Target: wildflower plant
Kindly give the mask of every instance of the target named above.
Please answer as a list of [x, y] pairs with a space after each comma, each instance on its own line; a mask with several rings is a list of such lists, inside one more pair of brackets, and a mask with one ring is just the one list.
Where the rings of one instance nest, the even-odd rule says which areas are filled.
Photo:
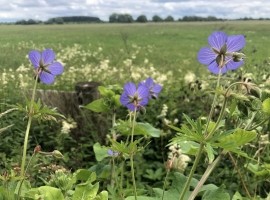
[[[270, 118], [262, 112], [267, 113], [267, 109], [262, 105], [268, 104], [266, 99], [256, 98], [256, 104], [260, 103], [261, 106], [257, 106], [255, 110], [250, 109], [248, 119], [242, 120], [240, 114], [237, 119], [243, 123], [227, 126], [234, 111], [235, 112], [239, 104], [249, 102], [253, 104], [254, 96], [250, 96], [250, 93], [239, 90], [237, 86], [243, 86], [247, 88], [252, 88], [258, 91], [258, 87], [254, 84], [243, 81], [231, 83], [229, 86], [224, 87], [220, 85], [221, 75], [230, 70], [234, 70], [243, 65], [245, 56], [240, 50], [245, 46], [245, 39], [243, 35], [235, 35], [229, 36], [223, 32], [214, 32], [208, 37], [209, 47], [203, 47], [198, 53], [198, 61], [203, 64], [208, 66], [208, 70], [213, 73], [218, 75], [217, 81], [212, 104], [208, 117], [204, 121], [203, 116], [196, 120], [191, 119], [189, 116], [184, 114], [185, 123], [179, 128], [169, 125], [173, 129], [177, 131], [178, 135], [173, 138], [171, 144], [175, 144], [182, 145], [189, 144], [196, 147], [196, 153], [190, 154], [196, 156], [185, 184], [181, 186], [179, 200], [183, 200], [187, 198], [191, 200], [195, 198], [212, 171], [223, 157], [228, 155], [232, 157], [233, 153], [252, 160], [244, 151], [242, 147], [248, 143], [253, 141], [257, 136], [256, 128], [266, 122]], [[205, 152], [208, 162], [208, 166], [200, 180], [196, 185], [194, 190], [190, 191], [191, 180], [200, 162], [201, 158]], [[216, 103], [221, 100], [223, 101], [218, 118], [213, 122], [213, 115]], [[228, 195], [224, 192], [222, 198], [227, 199]], [[251, 198], [249, 191], [246, 190], [247, 196]], [[257, 115], [262, 117], [256, 120]], [[214, 194], [218, 191], [210, 191]], [[246, 188], [244, 182], [241, 184]]]
[[[119, 179], [116, 175], [114, 158], [116, 157], [130, 160], [133, 188], [135, 199], [137, 199], [137, 190], [135, 178], [134, 157], [138, 151], [142, 151], [143, 147], [138, 147], [143, 138], [134, 141], [134, 135], [142, 135], [146, 137], [152, 136], [153, 137], [160, 137], [160, 131], [149, 124], [148, 123], [136, 122], [136, 119], [141, 112], [141, 111], [145, 111], [149, 101], [154, 98], [157, 98], [159, 93], [162, 89], [162, 86], [154, 82], [154, 80], [150, 77], [143, 81], [142, 81], [137, 85], [132, 82], [127, 82], [124, 86], [121, 94], [117, 94], [113, 91], [101, 86], [99, 87], [101, 98], [92, 102], [84, 107], [96, 112], [109, 112], [113, 113], [112, 118], [112, 123], [111, 136], [109, 136], [111, 144], [110, 148], [100, 146], [100, 144], [95, 144], [94, 149], [96, 157], [99, 161], [107, 157], [112, 157], [112, 173], [111, 177], [114, 179]], [[115, 110], [119, 108], [119, 104], [127, 108], [129, 113], [129, 117], [127, 121], [121, 120], [116, 121]], [[122, 192], [123, 175], [124, 171], [122, 169], [120, 176], [120, 180], [111, 180], [111, 187], [115, 187], [113, 183], [121, 183], [119, 187]], [[118, 141], [117, 133], [127, 137], [126, 142]], [[123, 166], [125, 162], [123, 160], [121, 166]], [[120, 194], [121, 197], [124, 194]]]

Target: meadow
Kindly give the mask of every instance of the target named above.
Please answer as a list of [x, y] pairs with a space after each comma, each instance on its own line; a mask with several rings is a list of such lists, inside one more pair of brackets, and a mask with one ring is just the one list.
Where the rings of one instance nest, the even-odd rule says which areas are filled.
[[[54, 25], [0, 25], [0, 114], [0, 128], [11, 126], [0, 131], [2, 138], [0, 145], [0, 168], [1, 176], [0, 198], [4, 199], [5, 186], [14, 189], [16, 195], [10, 194], [9, 199], [19, 198], [21, 192], [22, 199], [36, 199], [35, 194], [43, 195], [54, 191], [60, 199], [76, 199], [81, 195], [80, 191], [88, 189], [79, 184], [84, 184], [91, 188], [95, 187], [95, 196], [88, 199], [135, 199], [146, 200], [163, 199], [172, 200], [177, 199], [181, 190], [176, 189], [180, 184], [182, 189], [187, 179], [182, 176], [194, 173], [190, 191], [186, 188], [189, 195], [199, 184], [205, 169], [217, 160], [219, 164], [208, 178], [205, 187], [200, 191], [198, 199], [212, 200], [217, 194], [222, 199], [268, 199], [270, 193], [269, 180], [270, 174], [269, 163], [269, 117], [265, 117], [262, 104], [270, 95], [270, 78], [269, 74], [270, 56], [270, 21], [253, 21], [197, 22], [152, 23], [138, 24], [76, 24]], [[37, 145], [41, 145], [42, 151], [37, 151], [42, 156], [31, 156], [28, 152], [28, 159], [32, 166], [26, 169], [28, 182], [22, 181], [16, 185], [21, 168], [22, 148], [27, 124], [30, 94], [35, 80], [32, 65], [28, 58], [29, 51], [34, 50], [42, 51], [47, 48], [53, 49], [56, 55], [56, 60], [64, 65], [64, 73], [56, 79], [53, 85], [38, 84], [38, 89], [72, 93], [77, 82], [98, 82], [105, 88], [99, 88], [102, 100], [106, 101], [106, 106], [100, 105], [98, 101], [84, 109], [80, 109], [79, 114], [65, 112], [65, 118], [47, 110], [39, 110], [46, 113], [44, 119], [33, 121], [30, 133], [28, 150], [36, 152]], [[213, 31], [223, 31], [230, 35], [244, 34], [246, 45], [242, 51], [246, 56], [243, 66], [220, 77], [221, 88], [215, 88], [217, 76], [210, 73], [207, 68], [198, 62], [197, 55], [201, 47], [207, 46], [207, 38]], [[139, 83], [149, 77], [163, 87], [158, 99], [138, 115], [137, 134], [133, 142], [134, 125], [127, 122], [136, 119], [136, 115], [128, 114], [125, 108], [118, 105], [123, 86], [127, 82]], [[202, 143], [194, 138], [186, 145], [177, 133], [186, 134], [185, 125], [190, 127], [194, 133], [200, 124], [207, 132], [221, 134], [237, 134], [228, 140], [235, 139], [242, 148], [228, 148], [224, 138], [219, 140], [218, 136], [207, 146], [209, 141], [205, 140], [206, 149], [195, 174], [192, 166]], [[235, 93], [228, 94], [227, 88], [231, 88], [232, 82], [241, 82], [242, 87], [235, 88]], [[130, 172], [133, 168], [133, 158], [135, 166], [137, 186], [134, 191], [134, 179]], [[223, 110], [223, 102], [230, 94], [235, 99], [229, 99], [229, 106]], [[119, 140], [130, 140], [128, 130], [132, 132], [132, 140], [123, 147]], [[211, 104], [214, 94], [219, 94], [214, 109]], [[11, 107], [23, 112], [3, 113]], [[177, 164], [169, 164], [179, 150]], [[207, 121], [208, 112], [216, 123]], [[99, 183], [99, 189], [92, 185], [96, 178]], [[45, 188], [34, 189], [45, 185], [59, 189]], [[107, 150], [110, 146], [112, 152], [108, 157]], [[250, 94], [251, 89], [261, 94]], [[126, 163], [128, 169], [121, 171]], [[55, 156], [55, 150], [62, 152]], [[54, 199], [45, 195], [44, 199]], [[256, 84], [258, 88], [247, 84]], [[132, 145], [136, 145], [136, 150], [132, 149]], [[178, 199], [189, 199], [183, 196]], [[224, 153], [225, 150], [233, 154]], [[220, 120], [221, 115], [225, 120]]]

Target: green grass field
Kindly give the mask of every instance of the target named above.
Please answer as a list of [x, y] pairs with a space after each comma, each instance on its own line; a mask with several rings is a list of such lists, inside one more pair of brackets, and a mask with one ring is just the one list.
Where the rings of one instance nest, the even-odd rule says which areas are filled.
[[[197, 52], [202, 47], [208, 45], [207, 40], [208, 35], [213, 31], [220, 30], [224, 31], [228, 34], [245, 34], [247, 42], [244, 52], [247, 56], [245, 68], [247, 72], [254, 71], [254, 67], [260, 69], [269, 63], [270, 29], [270, 21], [226, 21], [224, 22], [195, 22], [185, 23], [181, 22], [169, 23], [124, 24], [79, 24], [57, 25], [0, 25], [0, 70], [2, 73], [4, 69], [16, 69], [23, 64], [25, 66], [30, 67], [27, 57], [28, 52], [33, 49], [43, 50], [45, 48], [52, 48], [57, 54], [57, 58], [64, 62], [66, 68], [65, 74], [71, 67], [70, 74], [65, 76], [73, 77], [73, 79], [68, 81], [70, 85], [63, 83], [66, 87], [65, 89], [73, 88], [73, 83], [82, 80], [98, 80], [104, 82], [113, 83], [130, 81], [125, 79], [130, 76], [121, 75], [136, 69], [135, 76], [141, 76], [142, 70], [148, 70], [151, 66], [155, 68], [144, 73], [147, 77], [156, 70], [160, 72], [156, 76], [169, 72], [173, 75], [167, 78], [183, 77], [187, 71], [191, 71], [198, 76], [209, 74], [207, 69], [197, 62]], [[133, 68], [129, 67], [127, 71], [124, 62], [131, 59]], [[110, 71], [115, 71], [111, 76], [109, 73], [107, 78], [104, 74]], [[105, 68], [101, 67], [105, 62], [109, 62]], [[103, 71], [96, 73], [95, 70], [103, 68]], [[82, 70], [87, 69], [92, 69], [86, 73]], [[73, 74], [77, 72], [77, 76]]]
[[[119, 58], [119, 50], [125, 48], [123, 38], [127, 38], [127, 45], [136, 44], [141, 47], [152, 46], [153, 50], [151, 54], [147, 55], [153, 64], [157, 66], [172, 69], [182, 67], [187, 67], [183, 61], [190, 60], [192, 67], [197, 66], [196, 57], [196, 53], [202, 46], [207, 45], [207, 37], [212, 31], [219, 30], [225, 31], [229, 34], [243, 34], [247, 36], [247, 45], [245, 49], [245, 53], [249, 53], [255, 49], [259, 52], [256, 59], [266, 59], [269, 55], [269, 48], [270, 40], [269, 36], [270, 26], [270, 22], [266, 21], [259, 21], [215, 22], [177, 23], [163, 23], [157, 24], [153, 23], [139, 24], [98, 24], [66, 25], [38, 25], [34, 26], [4, 25], [0, 26], [0, 48], [1, 52], [0, 59], [0, 64], [1, 68], [11, 67], [15, 68], [23, 62], [25, 62], [25, 56], [31, 48], [35, 46], [40, 48], [45, 47], [53, 48], [57, 51], [64, 47], [71, 46], [75, 43], [82, 45], [83, 49], [95, 50], [101, 46], [104, 50], [104, 54], [116, 63]], [[29, 45], [22, 45], [23, 42]]]

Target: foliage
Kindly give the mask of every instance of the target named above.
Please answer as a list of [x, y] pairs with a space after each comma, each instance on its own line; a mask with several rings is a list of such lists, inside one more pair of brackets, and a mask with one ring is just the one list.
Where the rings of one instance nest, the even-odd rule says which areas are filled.
[[[114, 24], [86, 26], [74, 25], [50, 26], [53, 37], [43, 28], [33, 26], [30, 31], [24, 30], [27, 34], [19, 35], [23, 30], [16, 26], [16, 32], [3, 26], [0, 32], [3, 38], [2, 48], [4, 52], [0, 55], [1, 71], [1, 114], [8, 110], [13, 103], [15, 109], [1, 116], [0, 130], [2, 138], [0, 145], [1, 171], [0, 198], [15, 198], [20, 180], [18, 174], [23, 138], [30, 106], [30, 102], [22, 103], [22, 95], [32, 86], [33, 76], [25, 59], [25, 52], [34, 47], [41, 48], [51, 45], [60, 51], [56, 56], [65, 63], [65, 74], [50, 88], [44, 85], [39, 85], [43, 90], [52, 89], [66, 90], [72, 93], [74, 83], [80, 80], [99, 81], [103, 84], [98, 89], [100, 97], [83, 106], [73, 105], [78, 111], [77, 118], [66, 117], [38, 101], [33, 104], [33, 117], [41, 120], [33, 123], [30, 133], [28, 152], [33, 151], [37, 145], [41, 145], [47, 155], [38, 154], [31, 158], [33, 153], [27, 153], [27, 160], [31, 161], [26, 174], [27, 179], [22, 184], [21, 195], [28, 198], [69, 199], [81, 198], [84, 193], [91, 199], [134, 199], [133, 184], [131, 171], [133, 159], [138, 199], [161, 199], [164, 191], [164, 199], [177, 199], [187, 179], [185, 175], [192, 171], [191, 164], [202, 146], [202, 157], [187, 192], [188, 196], [199, 183], [205, 170], [216, 166], [198, 193], [198, 199], [246, 199], [250, 196], [259, 199], [268, 198], [269, 161], [269, 86], [267, 42], [265, 32], [269, 29], [262, 22], [253, 24], [225, 22], [221, 24], [206, 24], [203, 28], [195, 23], [189, 24], [179, 23], [154, 25], [146, 29], [139, 25], [124, 27]], [[216, 77], [205, 73], [205, 68], [199, 68], [193, 52], [202, 45], [201, 38], [206, 36], [210, 30], [223, 29], [233, 33], [241, 31], [246, 35], [249, 45], [245, 50], [245, 54], [249, 55], [243, 68], [221, 77], [221, 87], [213, 90]], [[121, 106], [119, 100], [123, 83], [130, 80], [138, 82], [151, 75], [162, 84], [164, 88], [157, 101], [151, 101], [141, 113], [137, 113], [135, 124], [130, 120], [135, 118]], [[218, 97], [211, 121], [207, 124], [207, 114], [211, 107], [211, 100], [216, 93]], [[77, 125], [64, 132], [63, 122], [72, 124], [74, 119]], [[179, 170], [173, 166], [181, 164], [185, 166], [180, 175]], [[181, 156], [189, 156], [189, 161], [181, 163]], [[10, 59], [9, 54], [14, 55], [14, 48], [18, 59]], [[51, 157], [53, 152], [60, 156], [61, 160]], [[86, 28], [90, 35], [86, 36], [82, 33]], [[39, 42], [46, 35], [46, 42]], [[233, 82], [242, 82], [237, 85], [231, 86]], [[116, 55], [114, 49], [121, 49]], [[226, 104], [223, 111], [223, 103], [226, 98]], [[31, 33], [39, 35], [38, 39]], [[57, 45], [53, 36], [58, 39]], [[6, 68], [14, 65], [14, 69]], [[171, 144], [177, 144], [173, 149]], [[12, 36], [15, 40], [8, 40]], [[249, 31], [252, 26], [253, 33]], [[73, 44], [75, 40], [79, 43]]]

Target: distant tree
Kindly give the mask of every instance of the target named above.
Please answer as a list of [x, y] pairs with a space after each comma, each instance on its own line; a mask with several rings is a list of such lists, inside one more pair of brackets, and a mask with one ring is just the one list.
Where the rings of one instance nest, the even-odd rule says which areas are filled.
[[173, 17], [169, 15], [170, 16], [167, 16], [164, 20], [164, 21], [169, 22], [173, 22], [174, 20], [174, 18]]
[[220, 19], [218, 19], [214, 16], [209, 16], [205, 19], [208, 21], [218, 21]]
[[23, 25], [27, 23], [26, 20], [18, 20], [20, 21], [16, 21], [15, 24], [22, 24]]
[[132, 16], [128, 14], [119, 14], [118, 17], [118, 22], [121, 23], [130, 23], [134, 21]]
[[52, 18], [48, 19], [48, 20], [43, 23], [45, 24], [53, 24], [54, 23], [54, 19]]
[[162, 22], [164, 20], [162, 18], [157, 15], [155, 15], [152, 17], [152, 21], [155, 22]]
[[118, 22], [118, 19], [119, 15], [115, 13], [111, 14], [109, 17], [109, 21], [110, 23], [114, 23]]
[[64, 24], [64, 22], [63, 18], [59, 17], [57, 18], [55, 18], [54, 21], [56, 24]]
[[146, 16], [145, 15], [141, 15], [137, 17], [136, 21], [142, 23], [144, 23], [148, 21]]
[[132, 16], [129, 14], [120, 14], [114, 13], [110, 15], [109, 18], [109, 22], [112, 23], [117, 23], [115, 22], [122, 23], [130, 23], [134, 21]]
[[30, 18], [27, 22], [28, 25], [37, 24], [37, 22], [35, 20], [31, 19]]

